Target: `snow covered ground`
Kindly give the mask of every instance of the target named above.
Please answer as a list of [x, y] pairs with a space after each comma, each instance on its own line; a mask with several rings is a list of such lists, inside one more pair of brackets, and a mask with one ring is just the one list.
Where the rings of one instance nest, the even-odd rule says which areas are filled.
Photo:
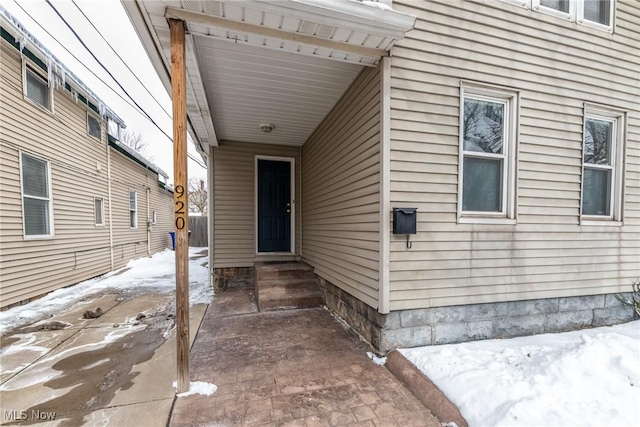
[[470, 426], [627, 426], [638, 425], [640, 418], [640, 320], [627, 324], [565, 333], [541, 335], [501, 340], [492, 340], [400, 350], [402, 354], [430, 378], [458, 407]]
[[[189, 387], [189, 391], [177, 394], [178, 397], [183, 397], [198, 394], [206, 396], [209, 396], [213, 394], [217, 391], [217, 385], [205, 382], [197, 381], [195, 382], [190, 382]], [[177, 381], [172, 382], [172, 386], [175, 390], [177, 387]]]
[[[175, 251], [165, 250], [150, 257], [142, 258], [130, 261], [127, 266], [99, 277], [82, 282], [76, 285], [54, 291], [41, 298], [24, 305], [15, 307], [11, 309], [0, 313], [0, 335], [22, 325], [31, 323], [50, 316], [87, 297], [106, 292], [134, 293], [151, 291], [158, 292], [171, 292], [175, 290]], [[199, 248], [189, 247], [190, 306], [211, 302], [213, 297], [213, 289], [209, 283], [207, 261], [206, 248]]]

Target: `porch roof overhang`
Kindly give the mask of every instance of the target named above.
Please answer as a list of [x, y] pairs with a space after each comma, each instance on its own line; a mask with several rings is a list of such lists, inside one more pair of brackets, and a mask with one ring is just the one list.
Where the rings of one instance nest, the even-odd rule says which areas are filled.
[[[415, 23], [415, 17], [400, 13], [381, 3], [355, 0], [221, 1], [191, 0], [123, 0], [123, 4], [155, 68], [169, 93], [171, 89], [170, 71], [171, 67], [170, 39], [167, 18], [184, 20], [187, 28], [187, 111], [190, 134], [200, 152], [206, 154], [206, 146], [217, 146], [219, 141], [237, 141], [301, 146], [365, 66], [375, 66]], [[258, 128], [261, 123], [273, 124], [273, 131], [266, 133]]]

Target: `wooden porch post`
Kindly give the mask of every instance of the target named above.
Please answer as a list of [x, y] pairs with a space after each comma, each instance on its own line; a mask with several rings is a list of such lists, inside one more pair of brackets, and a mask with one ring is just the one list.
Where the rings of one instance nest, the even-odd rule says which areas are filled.
[[189, 290], [188, 257], [188, 221], [187, 210], [188, 204], [187, 187], [187, 138], [186, 115], [186, 83], [185, 60], [185, 25], [183, 20], [168, 19], [170, 30], [171, 54], [171, 72], [173, 115], [174, 173], [174, 186], [175, 237], [176, 301], [176, 332], [177, 354], [177, 392], [181, 393], [189, 390], [190, 377], [189, 372]]

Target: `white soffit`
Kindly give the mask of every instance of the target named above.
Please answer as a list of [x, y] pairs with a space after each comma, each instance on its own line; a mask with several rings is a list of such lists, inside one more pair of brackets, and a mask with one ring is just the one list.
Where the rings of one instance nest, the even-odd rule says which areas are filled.
[[[415, 18], [390, 10], [368, 5], [356, 0], [220, 1], [188, 0], [139, 0], [135, 3], [122, 1], [154, 64], [170, 92], [170, 40], [167, 18], [183, 19], [187, 26], [187, 109], [192, 130], [202, 143], [216, 146], [219, 140], [301, 145], [340, 98], [363, 66], [375, 66], [383, 54], [414, 25]], [[262, 133], [258, 128], [259, 123], [272, 123], [275, 129], [270, 133]]]
[[[208, 96], [212, 101], [212, 112], [219, 140], [272, 143], [286, 145], [302, 145], [324, 117], [329, 112], [361, 70], [362, 66], [341, 62], [303, 56], [271, 50], [197, 37], [198, 57], [201, 62]], [[270, 123], [275, 126], [272, 132], [264, 133], [257, 127], [261, 123]]]

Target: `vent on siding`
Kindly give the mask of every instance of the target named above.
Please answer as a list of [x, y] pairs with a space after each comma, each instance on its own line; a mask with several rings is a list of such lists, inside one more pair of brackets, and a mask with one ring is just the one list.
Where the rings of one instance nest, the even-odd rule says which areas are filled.
[[320, 24], [316, 34], [318, 37], [327, 38], [331, 38], [331, 37], [333, 33], [336, 28], [330, 26]]
[[301, 21], [298, 32], [306, 34], [315, 35], [315, 36], [329, 39], [332, 35], [336, 28], [336, 27], [329, 26], [308, 21]]
[[298, 32], [306, 34], [314, 34], [316, 30], [317, 24], [312, 22], [306, 21], [301, 21], [300, 24]]
[[182, 0], [182, 5], [184, 9], [198, 12], [202, 12], [202, 9], [201, 2], [197, 0]]
[[206, 1], [204, 4], [204, 8], [206, 13], [218, 16], [223, 16], [222, 5], [219, 1]]

